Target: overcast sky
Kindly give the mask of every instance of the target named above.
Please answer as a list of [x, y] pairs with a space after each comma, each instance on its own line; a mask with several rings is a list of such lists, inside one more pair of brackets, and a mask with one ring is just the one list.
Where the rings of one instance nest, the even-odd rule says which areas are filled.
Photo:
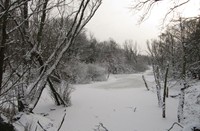
[[[123, 44], [125, 40], [130, 40], [137, 41], [138, 45], [140, 46], [141, 50], [142, 51], [146, 49], [146, 40], [149, 39], [155, 38], [160, 32], [161, 24], [167, 8], [167, 3], [161, 2], [158, 5], [156, 4], [151, 12], [150, 16], [146, 21], [139, 25], [137, 24], [139, 17], [139, 15], [134, 15], [129, 8], [133, 3], [133, 0], [103, 0], [103, 2], [99, 9], [93, 18], [88, 24], [86, 27], [89, 32], [90, 32], [100, 41], [108, 40], [109, 38], [113, 38], [117, 43], [122, 44]], [[184, 10], [184, 15], [191, 16], [195, 14], [199, 13], [200, 1], [198, 0], [191, 0], [191, 1], [187, 7], [188, 8], [184, 7], [179, 11], [183, 12]]]

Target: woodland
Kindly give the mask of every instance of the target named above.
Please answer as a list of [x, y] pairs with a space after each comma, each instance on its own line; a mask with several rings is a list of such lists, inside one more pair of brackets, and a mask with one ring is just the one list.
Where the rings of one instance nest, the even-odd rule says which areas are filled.
[[[62, 105], [66, 107], [71, 106], [70, 95], [72, 91], [71, 84], [84, 84], [99, 81], [106, 81], [110, 74], [129, 74], [133, 73], [144, 72], [152, 66], [153, 73], [156, 85], [155, 87], [158, 100], [158, 104], [163, 110], [162, 118], [165, 118], [165, 100], [168, 96], [168, 88], [171, 81], [178, 81], [181, 86], [179, 90], [179, 102], [177, 118], [180, 124], [184, 119], [184, 115], [185, 95], [187, 91], [192, 85], [191, 81], [200, 81], [200, 21], [199, 16], [188, 18], [179, 17], [174, 19], [157, 38], [151, 40], [147, 40], [148, 55], [141, 55], [139, 48], [139, 43], [127, 40], [121, 45], [111, 38], [105, 41], [98, 41], [92, 34], [88, 35], [85, 25], [91, 20], [100, 6], [103, 0], [70, 0], [72, 1], [62, 0], [0, 0], [0, 124], [0, 129], [10, 130], [14, 130], [12, 123], [21, 118], [15, 116], [20, 113], [34, 114], [34, 110], [38, 103], [45, 88], [50, 88], [50, 94], [54, 100], [57, 106]], [[144, 1], [139, 1], [133, 6], [133, 10], [139, 11], [143, 8], [147, 8], [141, 18], [141, 22], [145, 19], [153, 5], [158, 3], [163, 0], [148, 0]], [[183, 5], [187, 4], [189, 0], [185, 2], [174, 4], [166, 16]], [[200, 93], [197, 97], [197, 104], [200, 96]], [[5, 118], [8, 122], [4, 122]]]

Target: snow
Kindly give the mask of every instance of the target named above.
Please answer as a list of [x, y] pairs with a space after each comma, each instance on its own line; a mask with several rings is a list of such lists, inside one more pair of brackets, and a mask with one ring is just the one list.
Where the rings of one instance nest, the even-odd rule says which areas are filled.
[[[145, 77], [149, 86], [153, 87], [154, 83], [153, 82], [154, 79], [151, 71], [144, 72], [146, 73], [116, 75], [111, 75], [108, 81], [102, 82], [97, 82], [90, 84], [74, 85], [75, 91], [71, 95], [72, 102], [72, 106], [67, 108], [60, 106], [61, 107], [56, 107], [48, 94], [48, 90], [45, 90], [39, 103], [34, 112], [45, 115], [46, 118], [48, 118], [58, 125], [59, 125], [62, 120], [65, 112], [66, 114], [65, 120], [60, 131], [93, 131], [98, 128], [97, 126], [101, 123], [110, 131], [165, 131], [170, 128], [173, 123], [177, 121], [177, 113], [178, 99], [170, 98], [166, 99], [166, 118], [162, 118], [162, 110], [158, 107], [156, 94], [154, 92], [151, 87], [151, 91], [147, 91], [144, 84], [142, 80], [142, 75], [144, 74]], [[171, 131], [179, 131], [182, 129], [176, 125]]]
[[200, 87], [199, 89], [200, 82], [193, 82], [192, 86], [186, 90], [186, 94], [185, 96], [187, 101], [185, 103], [185, 117], [186, 119], [184, 120], [184, 124], [187, 125], [193, 124], [194, 126], [194, 123], [200, 123], [200, 105], [199, 101], [200, 95]]
[[26, 129], [27, 130], [28, 128], [28, 131], [35, 131], [37, 128], [37, 131], [44, 131], [44, 129], [48, 131], [55, 131], [57, 129], [56, 126], [56, 124], [55, 126], [52, 120], [51, 122], [51, 120], [41, 116], [42, 115], [32, 114], [21, 113], [16, 116], [15, 115], [16, 119], [19, 118], [21, 118], [18, 121], [14, 123], [14, 125], [16, 129], [16, 131], [22, 131]]
[[[185, 93], [184, 121], [180, 124], [184, 127], [177, 124], [177, 117], [178, 97], [170, 97], [166, 99], [166, 118], [162, 118], [162, 109], [158, 105], [157, 97], [156, 93], [154, 80], [152, 71], [150, 69], [144, 73], [130, 74], [110, 75], [109, 80], [102, 82], [96, 82], [89, 84], [85, 84], [73, 85], [74, 89], [71, 95], [72, 104], [70, 107], [56, 106], [50, 95], [48, 87], [44, 90], [41, 98], [37, 106], [34, 110], [34, 114], [21, 113], [16, 116], [17, 121], [13, 124], [18, 131], [25, 131], [25, 128], [29, 128], [29, 131], [39, 131], [47, 130], [48, 131], [57, 131], [64, 117], [64, 122], [60, 130], [61, 131], [106, 131], [105, 128], [109, 131], [167, 131], [171, 129], [170, 131], [189, 131], [195, 128], [193, 127], [199, 128], [200, 118], [200, 94], [199, 81], [191, 81], [190, 83], [191, 87], [186, 90]], [[181, 84], [174, 84], [175, 82], [170, 83], [175, 86], [170, 87], [170, 92], [169, 96], [178, 96]], [[150, 91], [147, 91], [141, 76], [144, 75], [150, 89]]]
[[[193, 124], [189, 124], [184, 127], [183, 131], [194, 131], [194, 129], [198, 129], [200, 130], [200, 124], [198, 123], [191, 123]], [[198, 131], [199, 130], [197, 130], [197, 131]]]

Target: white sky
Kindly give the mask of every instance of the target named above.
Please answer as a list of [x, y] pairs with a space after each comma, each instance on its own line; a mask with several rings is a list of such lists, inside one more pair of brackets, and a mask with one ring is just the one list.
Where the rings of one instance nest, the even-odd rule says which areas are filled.
[[[162, 23], [163, 18], [166, 12], [168, 2], [170, 2], [168, 0], [160, 2], [158, 5], [156, 4], [151, 12], [151, 14], [149, 18], [139, 26], [137, 23], [139, 19], [139, 15], [133, 15], [133, 12], [128, 8], [132, 5], [134, 0], [103, 0], [103, 2], [99, 9], [95, 15], [86, 27], [88, 31], [92, 33], [97, 39], [101, 41], [108, 40], [109, 38], [113, 38], [116, 42], [122, 45], [123, 44], [125, 40], [130, 40], [137, 41], [138, 45], [139, 45], [142, 52], [147, 49], [146, 48], [146, 40], [149, 39], [155, 38], [160, 32], [160, 28]], [[191, 0], [191, 1], [187, 7], [183, 7], [180, 11], [188, 15], [186, 16], [191, 16], [198, 13], [199, 14], [200, 1], [198, 0]]]

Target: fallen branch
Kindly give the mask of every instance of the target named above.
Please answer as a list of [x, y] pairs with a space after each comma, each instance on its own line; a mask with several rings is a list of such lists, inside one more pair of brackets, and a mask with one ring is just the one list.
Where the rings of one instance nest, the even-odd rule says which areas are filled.
[[104, 129], [106, 130], [104, 131], [108, 131], [108, 129], [102, 124], [104, 123], [99, 123], [100, 126]]
[[132, 109], [135, 113], [137, 109], [137, 108], [138, 107], [126, 107]]
[[102, 124], [104, 123], [99, 123], [99, 125], [97, 125], [97, 129], [94, 129], [94, 131], [103, 131], [99, 128], [103, 128], [104, 131], [110, 131]]
[[180, 124], [176, 122], [172, 123], [174, 124], [167, 130], [170, 131], [172, 129], [173, 129], [174, 126], [177, 125], [182, 128], [184, 127]]

